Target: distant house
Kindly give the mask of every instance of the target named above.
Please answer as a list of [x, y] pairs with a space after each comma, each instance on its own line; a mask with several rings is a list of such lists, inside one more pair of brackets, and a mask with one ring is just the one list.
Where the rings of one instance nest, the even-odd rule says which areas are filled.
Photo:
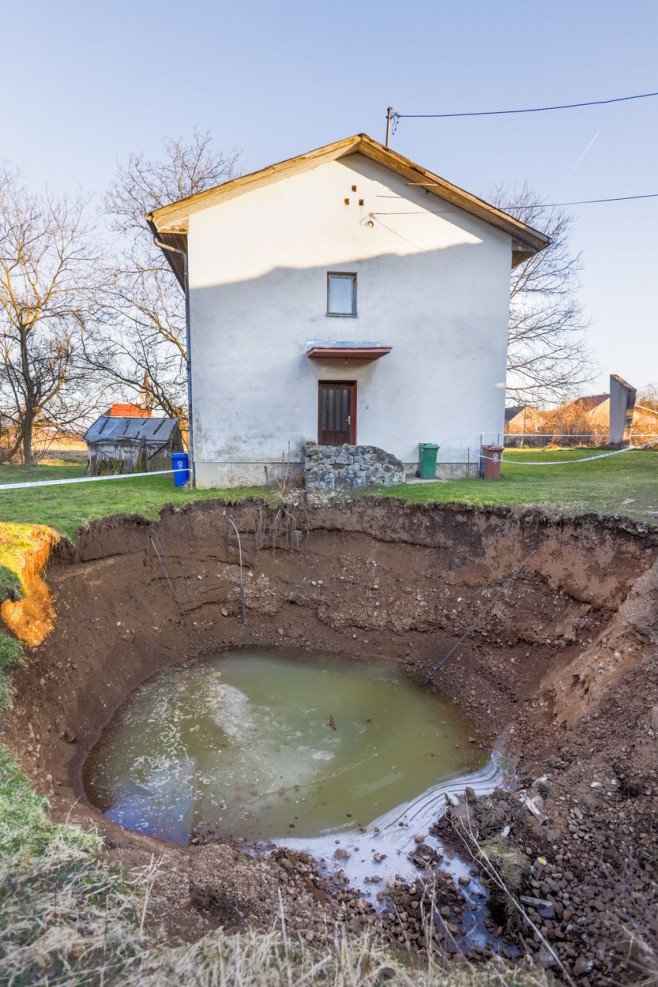
[[397, 457], [409, 473], [418, 467], [419, 442], [440, 445], [438, 475], [466, 475], [483, 433], [503, 430], [509, 306], [510, 269], [546, 247], [546, 236], [361, 133], [157, 209], [146, 218], [187, 296], [189, 306], [191, 415], [195, 477], [199, 487], [264, 483], [281, 468], [283, 454], [291, 466], [301, 462], [308, 442], [326, 447], [375, 446]]
[[519, 434], [544, 433], [550, 430], [549, 421], [547, 415], [527, 405], [509, 407], [505, 409], [505, 434]]
[[[599, 437], [608, 437], [610, 429], [610, 394], [597, 395], [597, 403], [592, 403], [586, 411], [586, 417], [595, 435]], [[593, 397], [588, 400], [593, 401]]]
[[100, 417], [90, 427], [83, 437], [87, 444], [87, 475], [93, 476], [98, 475], [164, 470], [171, 468], [171, 453], [182, 451], [183, 446], [178, 420], [174, 418], [135, 416], [113, 416], [108, 414]]
[[105, 414], [106, 417], [120, 417], [143, 418], [147, 418], [151, 417], [151, 410], [132, 403], [114, 403]]
[[[637, 444], [647, 441], [653, 436], [658, 436], [658, 410], [635, 404], [628, 409], [627, 440]], [[610, 395], [603, 395], [604, 400], [597, 404], [588, 411], [586, 417], [595, 435], [608, 438], [611, 434], [611, 400]], [[612, 437], [608, 441], [615, 441]]]
[[571, 435], [574, 441], [579, 440], [587, 442], [592, 441], [596, 438], [607, 438], [609, 431], [610, 407], [610, 393], [592, 395], [585, 395], [561, 406], [553, 412], [551, 419], [553, 423], [555, 441], [559, 444], [562, 438]]
[[542, 412], [553, 431], [553, 439], [559, 444], [567, 436], [580, 440], [606, 442], [616, 445], [646, 442], [658, 433], [658, 410], [637, 404], [635, 387], [613, 373], [610, 377], [610, 393], [583, 396], [553, 411]]
[[585, 414], [591, 415], [596, 409], [609, 402], [610, 394], [605, 392], [604, 394], [590, 395], [579, 397], [565, 407], [568, 408], [573, 408]]

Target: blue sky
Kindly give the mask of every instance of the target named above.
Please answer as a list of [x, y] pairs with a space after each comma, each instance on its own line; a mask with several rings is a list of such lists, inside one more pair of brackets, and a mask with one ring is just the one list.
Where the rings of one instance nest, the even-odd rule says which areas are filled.
[[[132, 150], [159, 157], [164, 137], [189, 136], [195, 128], [212, 132], [217, 149], [239, 148], [247, 172], [363, 130], [383, 141], [387, 105], [402, 113], [433, 113], [512, 108], [603, 99], [658, 90], [658, 4], [651, 0], [577, 0], [542, 3], [488, 0], [421, 0], [406, 6], [386, 0], [336, 0], [330, 4], [244, 0], [239, 4], [205, 0], [115, 0], [111, 3], [73, 0], [26, 0], [2, 7], [4, 105], [0, 126], [0, 156], [19, 166], [30, 185], [100, 194]], [[657, 192], [658, 98], [561, 112], [463, 120], [401, 120], [391, 146], [451, 181], [485, 198], [495, 185], [528, 183], [545, 203]], [[569, 207], [575, 219], [573, 246], [583, 252], [582, 298], [590, 318], [589, 343], [601, 369], [590, 390], [606, 390], [610, 371], [639, 386], [658, 381], [658, 286], [655, 239], [658, 200]]]

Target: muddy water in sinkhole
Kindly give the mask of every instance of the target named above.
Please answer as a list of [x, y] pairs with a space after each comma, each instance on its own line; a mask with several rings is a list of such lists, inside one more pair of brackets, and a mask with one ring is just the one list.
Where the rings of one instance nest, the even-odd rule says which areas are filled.
[[478, 736], [473, 722], [450, 700], [412, 684], [398, 667], [360, 663], [328, 655], [258, 650], [234, 650], [158, 674], [135, 691], [105, 729], [84, 765], [84, 786], [88, 797], [106, 816], [126, 828], [186, 844], [199, 826], [208, 826], [217, 837], [257, 839], [312, 838], [365, 827], [446, 780], [480, 770], [490, 757], [471, 741]]

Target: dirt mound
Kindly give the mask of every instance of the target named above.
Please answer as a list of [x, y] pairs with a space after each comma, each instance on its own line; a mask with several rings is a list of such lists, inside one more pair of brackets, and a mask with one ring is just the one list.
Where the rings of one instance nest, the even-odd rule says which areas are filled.
[[[75, 547], [63, 542], [54, 550], [46, 576], [58, 615], [54, 630], [15, 677], [15, 705], [5, 725], [5, 740], [51, 802], [54, 815], [94, 823], [109, 836], [113, 852], [132, 864], [162, 853], [166, 861], [156, 886], [155, 906], [173, 929], [194, 937], [216, 924], [269, 923], [278, 906], [278, 890], [301, 928], [311, 912], [318, 921], [307, 929], [319, 937], [324, 915], [345, 917], [356, 926], [377, 921], [357, 893], [323, 882], [312, 862], [277, 856], [249, 865], [239, 847], [173, 847], [112, 827], [86, 803], [81, 783], [83, 760], [116, 707], [147, 676], [197, 654], [241, 645], [283, 646], [357, 656], [365, 661], [392, 657], [420, 682], [477, 618], [515, 568], [535, 550], [509, 589], [436, 677], [436, 685], [471, 712], [493, 738], [509, 725], [521, 788], [546, 775], [548, 795], [538, 818], [528, 810], [518, 845], [531, 858], [545, 856], [548, 869], [528, 880], [536, 898], [553, 893], [555, 924], [545, 933], [584, 982], [617, 963], [599, 958], [605, 942], [588, 931], [599, 912], [582, 889], [605, 905], [622, 900], [621, 871], [640, 861], [643, 876], [629, 876], [627, 920], [638, 923], [653, 905], [648, 888], [655, 879], [655, 846], [647, 839], [658, 788], [655, 772], [658, 725], [658, 535], [622, 522], [591, 517], [555, 522], [537, 513], [359, 500], [333, 507], [270, 509], [256, 501], [234, 507], [205, 500], [151, 524], [139, 518], [112, 518], [89, 526]], [[246, 626], [242, 625], [238, 543], [229, 518], [239, 527], [243, 554]], [[623, 861], [609, 861], [615, 876], [603, 886], [601, 857], [609, 849]], [[589, 958], [579, 970], [567, 949]], [[579, 938], [567, 933], [569, 923], [578, 927]], [[626, 976], [638, 959], [627, 957]]]

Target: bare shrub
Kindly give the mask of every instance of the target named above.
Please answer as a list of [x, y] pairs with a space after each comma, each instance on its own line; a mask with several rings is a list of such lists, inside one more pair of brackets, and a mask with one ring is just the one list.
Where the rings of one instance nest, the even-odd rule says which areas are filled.
[[575, 446], [592, 444], [594, 439], [594, 430], [588, 418], [585, 408], [577, 401], [561, 405], [552, 415], [553, 436], [557, 444], [561, 446]]

